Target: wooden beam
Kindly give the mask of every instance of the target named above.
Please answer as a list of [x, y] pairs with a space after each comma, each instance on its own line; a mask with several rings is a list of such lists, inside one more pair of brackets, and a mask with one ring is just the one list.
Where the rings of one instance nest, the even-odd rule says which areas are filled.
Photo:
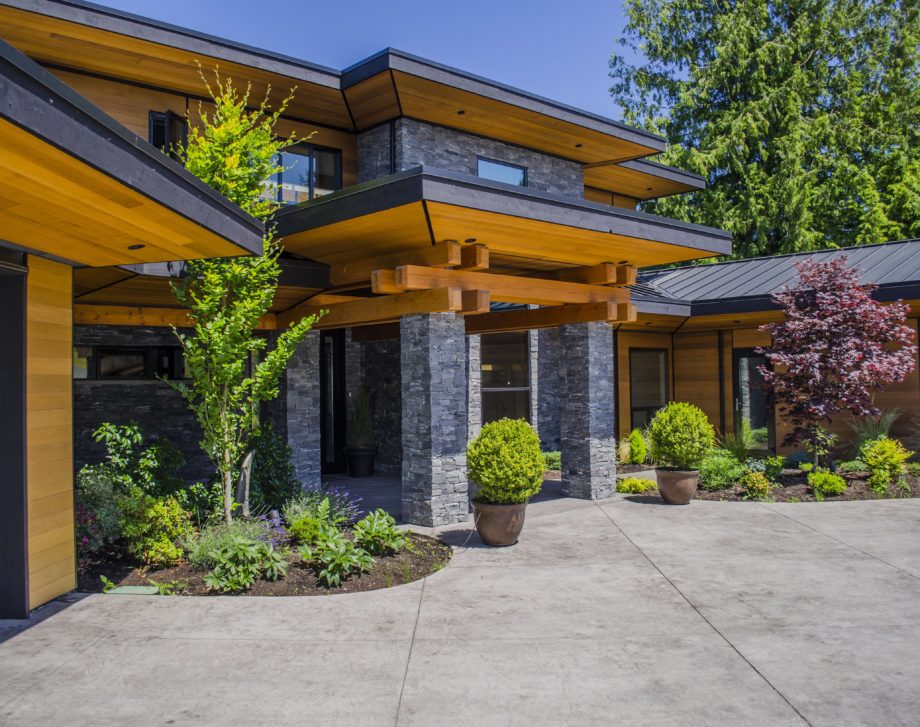
[[490, 310], [490, 296], [488, 291], [480, 290], [467, 290], [462, 292], [462, 309], [464, 313], [477, 314], [488, 313]]
[[413, 291], [340, 303], [329, 307], [300, 305], [278, 316], [278, 325], [284, 327], [306, 316], [324, 313], [314, 326], [318, 329], [338, 328], [376, 324], [397, 320], [405, 315], [435, 312], [478, 312], [482, 309], [488, 309], [489, 303], [487, 294], [484, 300], [481, 291], [463, 291], [455, 287], [441, 288]]
[[407, 265], [391, 270], [376, 270], [372, 276], [372, 291], [381, 294], [393, 294], [401, 291], [451, 287], [456, 287], [462, 290], [484, 290], [490, 293], [492, 301], [542, 305], [601, 302], [625, 303], [629, 301], [629, 290], [576, 283], [535, 278], [466, 271], [449, 270]]
[[621, 286], [635, 284], [637, 277], [637, 271], [634, 266], [624, 265], [619, 265], [612, 263], [606, 262], [593, 266], [577, 267], [558, 270], [545, 275], [541, 274], [540, 276], [556, 280], [598, 285]]
[[585, 304], [556, 306], [525, 310], [500, 311], [466, 318], [466, 334], [489, 333], [526, 330], [553, 327], [565, 324], [601, 321], [610, 323], [632, 321], [636, 320], [636, 309], [633, 304], [627, 303], [598, 302]]
[[461, 263], [459, 267], [462, 270], [478, 271], [489, 269], [490, 261], [489, 249], [484, 245], [471, 245], [461, 249]]
[[473, 248], [463, 248], [457, 241], [445, 241], [433, 246], [368, 258], [364, 258], [336, 265], [330, 266], [330, 282], [332, 286], [344, 285], [370, 280], [372, 271], [383, 268], [394, 268], [400, 265], [413, 264], [436, 268], [445, 267], [455, 267], [463, 265], [470, 255], [467, 251]]
[[[175, 326], [179, 328], [189, 328], [192, 324], [186, 309], [82, 304], [74, 304], [74, 324], [91, 324], [162, 327]], [[274, 330], [276, 326], [276, 314], [269, 313], [260, 320], [257, 328], [265, 330]]]

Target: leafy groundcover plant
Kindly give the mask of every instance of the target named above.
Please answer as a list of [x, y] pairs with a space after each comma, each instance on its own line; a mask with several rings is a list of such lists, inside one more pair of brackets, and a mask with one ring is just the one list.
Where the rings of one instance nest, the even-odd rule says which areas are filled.
[[620, 493], [633, 494], [641, 494], [656, 489], [656, 483], [650, 480], [639, 478], [631, 477], [617, 480], [616, 491]]
[[732, 453], [724, 450], [713, 450], [704, 458], [699, 467], [700, 473], [699, 485], [704, 489], [713, 491], [726, 489], [739, 482], [746, 470], [744, 465], [738, 461]]

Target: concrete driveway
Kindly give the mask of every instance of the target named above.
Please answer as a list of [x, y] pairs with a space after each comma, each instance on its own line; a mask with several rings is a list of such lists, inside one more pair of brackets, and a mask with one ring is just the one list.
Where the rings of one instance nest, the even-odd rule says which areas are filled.
[[45, 617], [26, 628], [5, 623], [0, 634], [0, 724], [5, 725], [497, 725], [796, 725], [917, 725], [920, 718], [920, 500], [798, 504], [696, 502], [680, 509], [621, 497], [596, 503], [564, 499], [532, 504], [521, 544], [509, 549], [485, 549], [462, 528], [444, 534], [459, 547], [451, 566], [421, 582], [378, 592], [323, 598], [211, 598], [92, 596], [45, 608]]

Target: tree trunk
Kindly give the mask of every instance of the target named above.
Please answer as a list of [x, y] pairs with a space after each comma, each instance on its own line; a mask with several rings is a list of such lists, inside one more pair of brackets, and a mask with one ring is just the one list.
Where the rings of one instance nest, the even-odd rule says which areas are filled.
[[225, 455], [223, 459], [223, 469], [222, 476], [224, 500], [224, 520], [227, 525], [231, 524], [232, 520], [233, 498], [233, 489], [232, 468], [229, 461], [229, 458]]

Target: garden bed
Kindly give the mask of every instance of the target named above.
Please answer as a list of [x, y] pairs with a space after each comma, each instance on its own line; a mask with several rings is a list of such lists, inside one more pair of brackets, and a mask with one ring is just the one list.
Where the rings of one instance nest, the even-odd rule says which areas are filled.
[[[905, 489], [893, 485], [886, 496], [878, 496], [867, 486], [868, 473], [850, 473], [842, 475], [847, 483], [846, 492], [836, 496], [827, 495], [824, 501], [847, 501], [920, 497], [920, 479], [912, 475], [907, 475], [907, 483]], [[779, 479], [780, 486], [773, 490], [773, 500], [777, 502], [813, 502], [817, 500], [807, 484], [806, 473], [795, 470], [784, 470]], [[699, 489], [694, 499], [732, 501], [744, 499], [744, 491], [739, 485], [727, 489], [711, 491]]]
[[[410, 546], [395, 554], [376, 557], [372, 568], [366, 572], [348, 577], [339, 587], [329, 588], [318, 581], [315, 569], [302, 562], [295, 550], [287, 557], [290, 564], [285, 578], [276, 581], [258, 580], [250, 590], [233, 595], [252, 596], [315, 596], [376, 590], [415, 581], [443, 568], [451, 558], [451, 548], [440, 540], [412, 532], [409, 536]], [[203, 579], [209, 571], [184, 562], [172, 567], [153, 569], [138, 567], [132, 563], [125, 552], [114, 546], [80, 559], [78, 567], [78, 591], [96, 593], [103, 591], [102, 575], [118, 586], [148, 586], [154, 583], [170, 584], [172, 595], [204, 596], [217, 594], [207, 588]]]

